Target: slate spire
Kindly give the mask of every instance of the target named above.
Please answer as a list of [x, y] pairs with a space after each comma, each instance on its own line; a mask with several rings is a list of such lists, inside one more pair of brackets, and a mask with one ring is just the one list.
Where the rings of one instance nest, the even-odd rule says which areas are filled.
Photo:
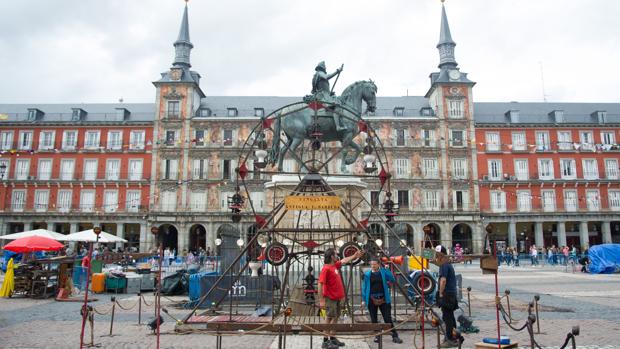
[[190, 60], [190, 53], [193, 45], [190, 41], [189, 31], [188, 16], [188, 7], [186, 2], [178, 37], [174, 43], [175, 51], [175, 58], [173, 66], [182, 67], [191, 67]]
[[449, 26], [444, 4], [442, 0], [442, 11], [439, 43], [437, 45], [438, 51], [439, 49], [440, 59], [439, 68], [443, 69], [446, 68], [454, 68], [458, 65], [455, 59], [454, 50], [456, 44], [452, 39]]

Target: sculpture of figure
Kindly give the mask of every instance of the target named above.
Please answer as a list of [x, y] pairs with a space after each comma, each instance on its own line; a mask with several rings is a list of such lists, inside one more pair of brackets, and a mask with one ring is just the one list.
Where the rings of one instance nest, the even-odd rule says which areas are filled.
[[[312, 80], [312, 94], [319, 100], [331, 103], [338, 103], [338, 100], [330, 88], [329, 80], [335, 76], [337, 76], [343, 71], [343, 65], [334, 72], [330, 74], [327, 73], [325, 62], [321, 61], [315, 68], [315, 73]], [[336, 131], [340, 132], [341, 131], [347, 130], [347, 127], [341, 123], [340, 116], [335, 112], [333, 116], [336, 127]]]

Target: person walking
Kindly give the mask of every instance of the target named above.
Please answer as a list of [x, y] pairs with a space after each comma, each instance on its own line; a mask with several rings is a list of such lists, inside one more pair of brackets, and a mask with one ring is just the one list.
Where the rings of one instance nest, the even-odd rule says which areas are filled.
[[[324, 254], [324, 265], [319, 276], [318, 287], [318, 291], [320, 308], [326, 310], [326, 324], [336, 324], [341, 312], [341, 302], [345, 297], [345, 292], [340, 271], [341, 266], [359, 258], [365, 253], [360, 250], [350, 256], [339, 260], [337, 253], [333, 248], [328, 248]], [[338, 340], [335, 336], [334, 331], [325, 331], [330, 336], [323, 339], [322, 349], [335, 349], [345, 344]]]
[[445, 340], [440, 344], [440, 348], [449, 348], [459, 346], [464, 340], [463, 336], [456, 337], [455, 333], [453, 333], [456, 328], [456, 321], [454, 316], [454, 312], [458, 307], [456, 281], [455, 271], [448, 257], [445, 247], [438, 245], [435, 247], [436, 253], [436, 263], [440, 266], [439, 273], [439, 290], [437, 302], [441, 309], [442, 313], [442, 317], [445, 327]]
[[513, 248], [513, 254], [514, 266], [517, 267], [519, 266], [519, 253], [517, 248]]
[[538, 253], [537, 249], [535, 245], [533, 245], [530, 247], [530, 251], [531, 265], [533, 266], [538, 265]]
[[[378, 260], [372, 259], [370, 262], [371, 269], [365, 272], [362, 284], [362, 306], [366, 305], [371, 319], [371, 323], [378, 323], [378, 312], [380, 309], [384, 323], [392, 325], [392, 341], [399, 344], [403, 342], [399, 337], [392, 320], [391, 315], [391, 308], [390, 285], [396, 282], [394, 277], [391, 271], [381, 266]], [[379, 343], [379, 337], [374, 338], [375, 343]]]

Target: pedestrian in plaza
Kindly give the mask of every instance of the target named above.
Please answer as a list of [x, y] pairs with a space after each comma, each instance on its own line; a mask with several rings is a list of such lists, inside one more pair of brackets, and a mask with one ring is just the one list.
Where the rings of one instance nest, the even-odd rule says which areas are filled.
[[442, 311], [442, 317], [445, 327], [445, 340], [440, 345], [441, 348], [449, 348], [459, 346], [465, 339], [461, 336], [457, 337], [454, 331], [456, 328], [456, 321], [454, 316], [454, 312], [458, 307], [456, 281], [455, 271], [447, 255], [446, 248], [438, 244], [435, 249], [436, 251], [436, 263], [440, 266], [439, 273], [439, 290], [437, 302]]
[[512, 247], [507, 247], [506, 249], [505, 258], [506, 264], [507, 266], [511, 266], [513, 262], [513, 256]]
[[[345, 292], [340, 271], [341, 266], [359, 258], [363, 255], [363, 251], [359, 251], [352, 255], [339, 260], [337, 253], [333, 248], [328, 248], [324, 254], [324, 265], [319, 276], [318, 287], [318, 291], [320, 308], [326, 310], [326, 324], [336, 324], [341, 312], [341, 302], [345, 297]], [[329, 337], [324, 337], [322, 349], [335, 349], [345, 344], [335, 337], [334, 331], [326, 331]]]
[[569, 250], [568, 246], [563, 246], [562, 251], [562, 263], [563, 265], [567, 265], [568, 264], [569, 254]]
[[535, 245], [532, 245], [530, 248], [530, 253], [531, 265], [534, 266], [538, 265], [538, 251]]
[[[390, 286], [396, 281], [393, 275], [389, 269], [382, 267], [377, 259], [371, 259], [370, 264], [371, 269], [365, 272], [362, 284], [362, 306], [366, 305], [371, 319], [371, 323], [378, 323], [378, 312], [380, 309], [384, 323], [392, 325], [392, 339], [394, 343], [402, 343], [394, 326], [391, 316], [391, 307]], [[375, 343], [379, 343], [379, 337], [374, 338]]]
[[519, 266], [519, 253], [517, 248], [513, 248], [513, 255], [514, 265], [515, 267]]

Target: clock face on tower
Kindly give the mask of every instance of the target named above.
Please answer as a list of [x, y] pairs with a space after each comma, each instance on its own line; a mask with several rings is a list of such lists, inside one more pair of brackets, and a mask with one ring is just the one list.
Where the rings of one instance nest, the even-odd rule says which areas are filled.
[[170, 72], [170, 76], [171, 80], [175, 80], [176, 81], [181, 79], [182, 72], [181, 69], [171, 69]]
[[457, 80], [459, 79], [461, 74], [460, 73], [458, 70], [450, 70], [448, 74], [449, 74], [449, 78], [452, 80]]

